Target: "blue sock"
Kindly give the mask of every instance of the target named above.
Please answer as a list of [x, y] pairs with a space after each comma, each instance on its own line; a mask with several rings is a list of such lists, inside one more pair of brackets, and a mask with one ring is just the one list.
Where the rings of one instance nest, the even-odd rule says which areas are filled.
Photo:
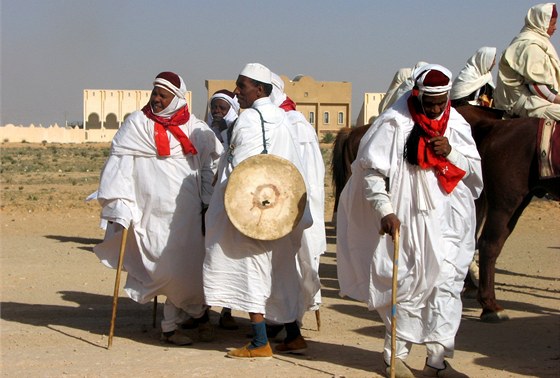
[[261, 321], [263, 322], [255, 323], [251, 323], [252, 328], [254, 336], [250, 346], [249, 345], [248, 349], [252, 349], [264, 346], [268, 343], [268, 340], [266, 332], [266, 325], [265, 321]]

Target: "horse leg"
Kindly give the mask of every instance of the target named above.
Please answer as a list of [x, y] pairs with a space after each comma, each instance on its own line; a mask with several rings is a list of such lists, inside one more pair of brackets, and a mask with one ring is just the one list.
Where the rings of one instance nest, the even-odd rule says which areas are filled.
[[335, 201], [334, 200], [333, 217], [332, 221], [336, 222], [336, 216], [340, 194], [348, 178], [348, 172], [344, 160], [346, 144], [351, 131], [351, 128], [342, 128], [338, 132], [334, 142], [331, 159], [331, 169], [333, 186]]
[[483, 309], [482, 313], [480, 317], [482, 321], [489, 322], [498, 322], [509, 318], [503, 307], [498, 304], [495, 295], [495, 269], [497, 260], [507, 239], [513, 230], [517, 222], [523, 211], [530, 202], [532, 195], [527, 195], [513, 211], [506, 211], [489, 208], [486, 220], [478, 243], [480, 272], [478, 292], [477, 298]]
[[[464, 298], [476, 299], [477, 297], [479, 282], [479, 267], [476, 258], [477, 252], [473, 258], [464, 282], [464, 289], [462, 294]], [[475, 202], [476, 208], [476, 230], [475, 234], [477, 238], [477, 242], [476, 251], [478, 251], [478, 240], [482, 227], [484, 223], [487, 211], [487, 203], [484, 190]]]

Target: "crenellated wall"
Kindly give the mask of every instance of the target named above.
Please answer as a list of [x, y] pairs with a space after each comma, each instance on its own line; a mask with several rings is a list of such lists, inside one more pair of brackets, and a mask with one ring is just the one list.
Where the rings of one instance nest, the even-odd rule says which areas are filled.
[[84, 130], [78, 127], [74, 128], [70, 127], [60, 126], [56, 124], [44, 127], [42, 125], [36, 126], [32, 124], [28, 126], [8, 124], [0, 127], [0, 142], [7, 142], [18, 143], [22, 142], [37, 143], [47, 142], [48, 143], [74, 143], [97, 142], [111, 142], [111, 141], [117, 130], [113, 129]]

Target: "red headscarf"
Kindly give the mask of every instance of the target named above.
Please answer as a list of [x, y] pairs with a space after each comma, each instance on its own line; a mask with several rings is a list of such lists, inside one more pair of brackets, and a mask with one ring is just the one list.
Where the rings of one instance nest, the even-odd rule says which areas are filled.
[[[452, 164], [444, 157], [440, 155], [436, 155], [431, 144], [429, 142], [430, 139], [437, 136], [443, 136], [446, 130], [450, 112], [450, 102], [448, 101], [445, 109], [442, 115], [439, 119], [431, 119], [426, 116], [420, 108], [420, 101], [417, 87], [408, 99], [408, 108], [414, 122], [424, 131], [424, 135], [420, 135], [418, 147], [418, 164], [422, 169], [434, 168], [439, 182], [447, 193], [450, 193], [462, 179], [466, 172]], [[424, 88], [444, 87], [451, 81], [451, 77], [447, 77], [442, 71], [432, 68], [431, 71], [424, 75], [419, 75], [420, 85]]]
[[296, 106], [295, 102], [288, 97], [286, 95], [286, 99], [281, 103], [279, 107], [285, 111], [287, 112], [288, 111], [296, 110]]
[[[190, 140], [179, 126], [187, 123], [190, 118], [188, 106], [183, 95], [178, 104], [178, 108], [172, 115], [167, 117], [154, 114], [151, 108], [150, 102], [142, 108], [144, 114], [155, 123], [154, 135], [158, 156], [170, 156], [170, 142], [166, 131], [168, 130], [180, 143], [184, 154], [197, 154], [197, 150]], [[174, 100], [178, 99], [186, 89], [184, 83], [180, 77], [174, 73], [170, 72], [162, 72], [156, 78], [154, 82], [154, 86], [162, 87], [175, 95]], [[169, 106], [173, 105], [173, 100], [172, 102]]]

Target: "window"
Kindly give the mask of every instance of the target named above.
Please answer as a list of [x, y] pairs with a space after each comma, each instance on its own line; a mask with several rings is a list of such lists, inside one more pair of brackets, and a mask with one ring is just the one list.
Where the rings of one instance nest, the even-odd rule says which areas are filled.
[[342, 112], [338, 112], [338, 124], [340, 125], [344, 124], [344, 113]]
[[323, 123], [325, 124], [329, 124], [329, 112], [324, 112], [323, 117]]
[[313, 125], [315, 124], [315, 115], [313, 111], [310, 111], [309, 114], [309, 123]]

